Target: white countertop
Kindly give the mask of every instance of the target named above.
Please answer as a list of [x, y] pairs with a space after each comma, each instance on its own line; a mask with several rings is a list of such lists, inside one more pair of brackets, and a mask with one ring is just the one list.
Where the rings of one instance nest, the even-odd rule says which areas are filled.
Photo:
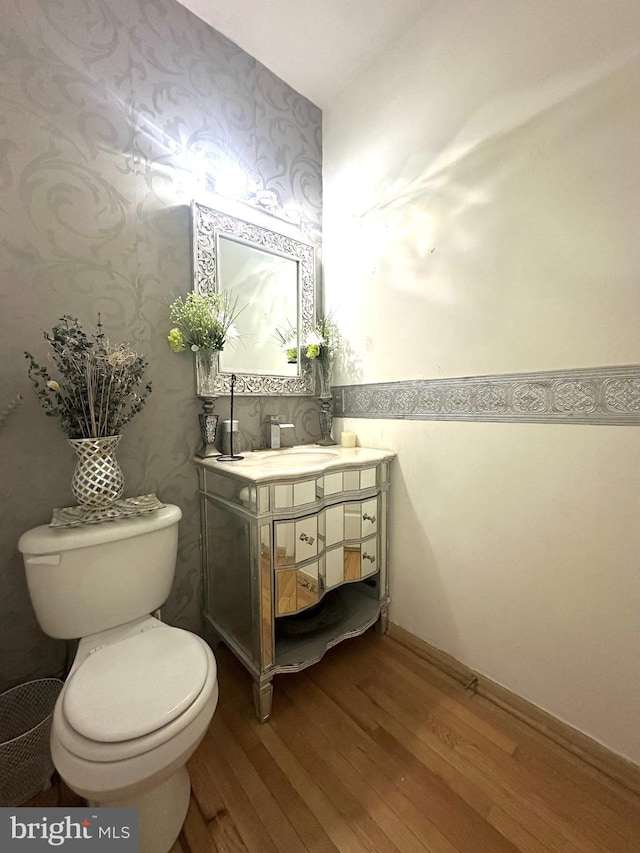
[[256, 482], [277, 479], [288, 479], [308, 474], [320, 474], [333, 468], [339, 468], [350, 465], [359, 466], [377, 463], [394, 458], [396, 454], [392, 451], [358, 447], [353, 448], [339, 446], [302, 445], [275, 450], [261, 450], [242, 453], [243, 459], [230, 462], [217, 462], [217, 457], [201, 458], [196, 459], [197, 463], [213, 471], [236, 476]]

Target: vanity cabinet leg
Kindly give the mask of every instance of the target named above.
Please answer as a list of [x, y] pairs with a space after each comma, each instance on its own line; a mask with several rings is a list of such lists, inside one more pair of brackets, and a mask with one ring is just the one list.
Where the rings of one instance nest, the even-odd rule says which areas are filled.
[[385, 635], [388, 630], [388, 608], [385, 604], [382, 608], [378, 619], [374, 626], [374, 630], [380, 635]]
[[272, 680], [260, 682], [254, 680], [253, 687], [255, 709], [259, 722], [265, 722], [269, 719], [271, 712], [273, 689]]

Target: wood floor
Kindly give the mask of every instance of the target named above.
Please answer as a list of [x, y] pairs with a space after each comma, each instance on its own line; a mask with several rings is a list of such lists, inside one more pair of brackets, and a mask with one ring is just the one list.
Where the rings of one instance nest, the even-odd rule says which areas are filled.
[[[473, 695], [399, 643], [371, 632], [333, 648], [318, 664], [298, 674], [275, 678], [272, 718], [260, 725], [253, 712], [251, 678], [224, 646], [216, 652], [219, 667], [220, 701], [208, 733], [189, 763], [192, 785], [190, 808], [183, 830], [171, 853], [393, 853], [515, 853], [640, 853], [640, 798], [480, 697]], [[79, 805], [82, 801], [57, 782], [27, 805]]]
[[514, 853], [640, 853], [640, 799], [487, 701], [468, 692], [395, 641], [372, 632], [334, 648], [318, 664], [298, 674], [278, 676], [274, 682], [273, 714], [268, 723], [259, 725], [253, 712], [251, 678], [223, 646], [218, 651], [220, 702], [207, 735], [189, 763], [193, 791], [187, 821], [172, 853], [321, 853], [332, 851], [390, 853]]

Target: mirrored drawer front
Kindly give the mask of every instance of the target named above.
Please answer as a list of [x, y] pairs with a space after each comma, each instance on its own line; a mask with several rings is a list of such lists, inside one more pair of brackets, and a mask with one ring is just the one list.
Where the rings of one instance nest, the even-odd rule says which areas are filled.
[[319, 521], [319, 533], [324, 542], [325, 548], [342, 542], [345, 537], [345, 508], [343, 504], [339, 504], [328, 508], [320, 514]]
[[363, 502], [348, 503], [344, 505], [345, 522], [345, 539], [359, 539], [369, 535], [378, 531], [378, 521], [379, 517], [378, 504], [378, 498], [373, 498]]
[[[359, 539], [378, 532], [379, 516], [379, 499], [376, 497], [363, 502], [356, 501], [343, 504], [326, 510], [325, 525], [325, 534], [327, 547], [337, 541]], [[323, 531], [321, 526], [320, 532], [322, 536]], [[340, 534], [339, 538], [334, 538]]]
[[352, 501], [329, 507], [319, 513], [311, 515], [295, 520], [275, 522], [275, 569], [291, 568], [321, 554], [324, 550], [345, 542], [364, 539], [378, 532], [379, 518], [379, 496], [365, 501]]
[[328, 496], [345, 492], [349, 492], [372, 488], [376, 486], [377, 481], [376, 466], [362, 470], [359, 470], [329, 473], [318, 479], [318, 489], [319, 493]]
[[351, 543], [327, 549], [324, 555], [324, 560], [320, 560], [320, 588], [329, 589], [346, 582], [359, 580], [374, 573], [379, 570], [379, 537], [375, 535], [359, 543]]
[[287, 521], [275, 522], [275, 559], [276, 569], [290, 567], [314, 557], [318, 554], [318, 515], [314, 514], [294, 521]]
[[345, 555], [343, 546], [339, 546], [325, 552], [324, 558], [323, 575], [323, 583], [325, 590], [344, 583], [344, 563]]
[[302, 569], [283, 570], [277, 571], [275, 575], [275, 609], [276, 615], [283, 615], [293, 613], [307, 608], [319, 601], [319, 566], [317, 561], [306, 565]]
[[273, 493], [273, 509], [284, 509], [301, 506], [315, 502], [317, 497], [316, 492], [316, 478], [303, 481], [291, 484], [276, 485], [272, 487]]
[[361, 543], [360, 552], [360, 577], [363, 578], [378, 571], [380, 567], [379, 551], [380, 541], [378, 536], [373, 536]]

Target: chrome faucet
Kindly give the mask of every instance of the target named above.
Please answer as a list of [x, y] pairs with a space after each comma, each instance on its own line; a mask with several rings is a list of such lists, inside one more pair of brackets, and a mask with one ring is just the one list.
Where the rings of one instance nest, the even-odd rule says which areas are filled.
[[294, 423], [281, 423], [280, 416], [274, 415], [270, 415], [268, 423], [269, 428], [268, 437], [269, 447], [272, 449], [278, 449], [284, 446], [292, 446], [293, 442], [293, 433], [290, 433], [291, 439], [290, 441], [285, 440], [283, 433], [284, 430], [294, 430]]

